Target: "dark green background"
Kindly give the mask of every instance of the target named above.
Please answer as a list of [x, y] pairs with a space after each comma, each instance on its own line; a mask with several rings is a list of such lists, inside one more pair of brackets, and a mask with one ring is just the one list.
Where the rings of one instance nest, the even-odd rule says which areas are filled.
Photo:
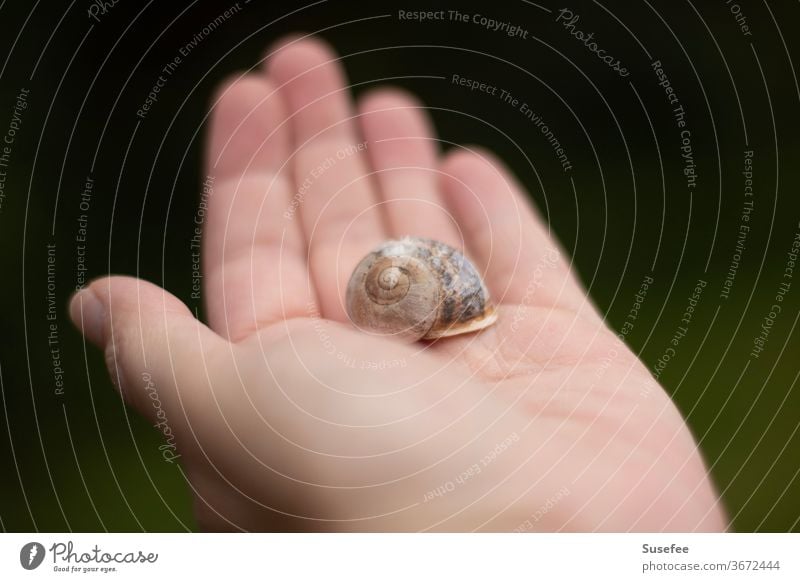
[[[709, 282], [688, 333], [661, 379], [687, 417], [705, 455], [737, 531], [800, 531], [800, 457], [797, 323], [800, 281], [793, 282], [760, 359], [749, 361], [748, 353], [775, 296], [800, 219], [798, 112], [800, 93], [790, 59], [800, 63], [797, 36], [800, 8], [797, 2], [740, 0], [753, 34], [743, 37], [724, 0], [537, 3], [552, 10], [567, 6], [582, 16], [579, 25], [628, 67], [632, 75], [622, 80], [555, 23], [554, 15], [521, 0], [480, 4], [324, 2], [309, 5], [252, 1], [192, 51], [166, 85], [156, 106], [140, 124], [135, 115], [163, 66], [231, 2], [120, 2], [94, 23], [87, 15], [88, 3], [5, 1], [0, 9], [0, 59], [8, 58], [0, 76], [0, 134], [5, 132], [19, 88], [30, 88], [29, 106], [15, 144], [0, 218], [2, 414], [0, 418], [0, 518], [3, 530], [181, 530], [194, 528], [187, 488], [178, 467], [162, 461], [157, 432], [124, 408], [108, 381], [100, 353], [85, 347], [66, 316], [66, 302], [76, 283], [75, 239], [79, 197], [87, 174], [96, 180], [89, 216], [88, 264], [91, 277], [110, 272], [135, 274], [159, 283], [202, 312], [201, 302], [192, 300], [189, 245], [200, 183], [204, 121], [212, 89], [225, 76], [257, 65], [267, 45], [290, 31], [319, 32], [341, 51], [356, 94], [387, 79], [417, 93], [430, 108], [443, 141], [487, 145], [509, 161], [547, 217], [612, 327], [620, 328], [645, 274], [655, 279], [628, 342], [651, 367], [667, 347], [697, 279]], [[575, 169], [565, 175], [542, 134], [513, 107], [448, 81], [454, 73], [506, 88], [543, 116], [565, 148]], [[678, 132], [650, 64], [660, 58], [687, 113], [699, 175], [698, 188], [690, 196], [682, 174]], [[755, 150], [755, 205], [746, 245], [729, 300], [718, 297], [735, 248], [743, 198], [743, 150]], [[47, 340], [46, 244], [57, 244], [58, 333], [66, 383], [64, 396], [56, 395]], [[397, 9], [457, 9], [519, 24], [530, 32], [527, 40], [488, 31], [473, 23], [398, 21]]]

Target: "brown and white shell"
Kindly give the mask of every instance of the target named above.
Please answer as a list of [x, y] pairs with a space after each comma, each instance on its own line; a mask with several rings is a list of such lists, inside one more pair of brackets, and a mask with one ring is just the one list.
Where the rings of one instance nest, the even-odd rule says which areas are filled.
[[461, 252], [441, 242], [419, 237], [405, 237], [399, 240], [385, 242], [361, 260], [351, 276], [346, 295], [347, 312], [354, 325], [366, 332], [382, 335], [390, 335], [409, 341], [438, 338], [475, 331], [489, 326], [497, 320], [497, 314], [486, 288], [477, 270]]

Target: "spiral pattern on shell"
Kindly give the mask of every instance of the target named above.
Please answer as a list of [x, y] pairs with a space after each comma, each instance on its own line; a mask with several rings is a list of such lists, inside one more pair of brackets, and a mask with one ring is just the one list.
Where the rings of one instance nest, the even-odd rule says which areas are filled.
[[372, 333], [397, 336], [407, 340], [429, 339], [473, 331], [491, 325], [497, 317], [485, 286], [475, 268], [458, 250], [434, 240], [416, 237], [407, 237], [397, 241], [388, 241], [363, 258], [352, 274], [347, 291], [347, 310], [352, 322], [362, 330]]

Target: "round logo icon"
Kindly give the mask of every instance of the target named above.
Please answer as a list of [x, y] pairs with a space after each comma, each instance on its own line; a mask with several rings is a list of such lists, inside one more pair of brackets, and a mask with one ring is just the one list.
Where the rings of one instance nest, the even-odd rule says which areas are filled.
[[23, 568], [27, 570], [32, 570], [41, 565], [45, 557], [45, 549], [43, 545], [37, 542], [29, 542], [23, 546], [20, 552], [20, 562]]

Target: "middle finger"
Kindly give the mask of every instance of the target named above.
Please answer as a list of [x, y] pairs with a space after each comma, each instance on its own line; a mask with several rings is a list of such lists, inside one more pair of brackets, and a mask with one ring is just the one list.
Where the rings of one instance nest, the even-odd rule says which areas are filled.
[[371, 182], [365, 142], [361, 142], [353, 116], [353, 108], [344, 73], [334, 52], [324, 43], [316, 39], [301, 39], [287, 42], [270, 59], [268, 65], [269, 74], [284, 96], [292, 126], [295, 150], [294, 159], [295, 191], [309, 250], [309, 264], [318, 292], [321, 314], [327, 318], [345, 322], [344, 292], [351, 272], [364, 255], [386, 238], [382, 209]]

